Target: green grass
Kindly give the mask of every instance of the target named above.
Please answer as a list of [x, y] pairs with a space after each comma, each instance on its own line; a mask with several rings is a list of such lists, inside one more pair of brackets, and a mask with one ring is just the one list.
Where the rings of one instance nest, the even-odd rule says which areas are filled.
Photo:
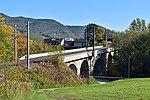
[[144, 78], [142, 79], [135, 79], [119, 80], [111, 83], [105, 84], [100, 84], [85, 86], [80, 87], [66, 88], [43, 90], [42, 91], [40, 90], [36, 91], [32, 94], [30, 94], [29, 98], [33, 100], [150, 100], [150, 78]]

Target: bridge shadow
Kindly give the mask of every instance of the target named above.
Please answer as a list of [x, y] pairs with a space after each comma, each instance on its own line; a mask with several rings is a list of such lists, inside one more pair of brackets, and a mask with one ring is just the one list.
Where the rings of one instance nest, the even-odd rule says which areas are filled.
[[100, 59], [97, 59], [94, 67], [93, 74], [95, 76], [105, 75], [106, 70], [105, 65], [105, 63], [103, 59], [102, 58], [98, 58]]
[[80, 76], [83, 78], [89, 77], [89, 68], [88, 61], [86, 60], [84, 60], [81, 65], [80, 72]]
[[69, 67], [76, 75], [77, 73], [77, 69], [75, 65], [74, 64], [70, 64], [72, 65], [69, 65]]

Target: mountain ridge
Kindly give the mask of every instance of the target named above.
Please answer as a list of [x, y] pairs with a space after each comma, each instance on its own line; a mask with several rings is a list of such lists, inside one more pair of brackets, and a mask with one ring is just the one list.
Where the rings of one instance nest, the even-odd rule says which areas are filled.
[[[30, 18], [22, 16], [15, 17], [11, 17], [2, 13], [0, 13], [1, 16], [5, 18], [6, 25], [7, 24], [13, 26], [15, 23], [17, 26], [17, 28], [21, 33], [26, 34], [26, 27], [27, 21], [30, 21], [30, 34], [31, 39], [39, 38], [43, 37], [46, 38], [55, 37], [59, 37], [63, 38], [66, 37], [70, 37], [75, 38], [73, 37], [82, 38], [84, 37], [84, 31], [86, 27], [87, 26], [77, 26], [65, 25], [53, 19], [40, 19]], [[101, 25], [100, 27], [102, 27]]]

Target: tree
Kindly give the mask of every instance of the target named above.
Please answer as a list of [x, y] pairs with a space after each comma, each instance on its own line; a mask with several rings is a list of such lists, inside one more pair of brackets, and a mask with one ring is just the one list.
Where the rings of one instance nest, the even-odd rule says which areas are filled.
[[11, 53], [13, 47], [11, 43], [13, 42], [9, 42], [11, 38], [12, 30], [12, 28], [11, 27], [6, 25], [4, 21], [4, 18], [0, 17], [0, 47], [1, 45], [0, 53], [0, 62], [7, 62], [12, 60], [13, 56], [10, 55], [13, 55], [12, 52]]
[[[131, 23], [131, 24], [125, 34], [121, 34], [119, 33], [115, 34], [112, 46], [116, 49], [118, 49], [117, 54], [114, 58], [115, 58], [114, 64], [113, 66], [120, 76], [127, 76], [128, 71], [128, 66], [129, 62], [128, 61], [130, 56], [131, 58], [131, 66], [130, 64], [131, 69], [131, 73], [132, 77], [149, 77], [150, 75], [150, 63], [149, 61], [150, 57], [149, 53], [150, 43], [150, 38], [149, 24], [146, 28], [146, 24], [144, 20], [136, 19]], [[111, 67], [110, 69], [112, 69]]]
[[147, 29], [150, 33], [150, 23], [148, 23], [147, 28]]
[[147, 29], [146, 25], [145, 20], [138, 18], [137, 18], [133, 20], [129, 27], [130, 32], [132, 30], [141, 32], [146, 30]]
[[[14, 61], [14, 29], [10, 26], [5, 23], [5, 19], [2, 17], [0, 17], [0, 47], [1, 45], [0, 54], [0, 62], [7, 62]], [[17, 32], [17, 44], [18, 58], [26, 54], [26, 37], [22, 34], [19, 32]]]
[[96, 38], [95, 41], [96, 39], [96, 44], [98, 45], [102, 45], [100, 44], [104, 43], [104, 37], [105, 33], [104, 35], [105, 31], [105, 28], [99, 27], [98, 26], [95, 34], [96, 34]]
[[133, 64], [134, 68], [133, 66], [133, 76], [144, 77], [149, 77], [150, 75], [150, 69], [149, 65], [150, 67], [150, 61], [149, 63], [150, 59], [149, 51], [150, 47], [150, 38], [149, 38], [150, 36], [150, 32], [145, 32], [139, 36], [136, 46], [133, 60], [134, 61]]
[[105, 28], [102, 27], [92, 23], [92, 24], [87, 25], [86, 27], [87, 31], [86, 29], [87, 34], [87, 38], [89, 46], [90, 45], [92, 45], [93, 37], [93, 33], [95, 29], [95, 44], [97, 45], [101, 45], [102, 42], [103, 44], [104, 38]]

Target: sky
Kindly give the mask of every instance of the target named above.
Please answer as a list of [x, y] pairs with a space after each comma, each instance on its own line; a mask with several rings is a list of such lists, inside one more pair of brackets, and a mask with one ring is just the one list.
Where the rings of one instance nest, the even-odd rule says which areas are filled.
[[22, 16], [27, 17], [29, 17], [37, 19], [41, 18], [42, 19], [53, 19], [65, 25], [78, 25], [82, 26], [86, 25], [90, 23], [94, 23], [105, 27], [112, 30], [119, 31], [123, 31], [128, 28], [130, 24], [135, 18], [139, 18], [144, 19], [147, 23], [150, 22], [150, 0], [0, 0], [0, 12], [12, 17]]

